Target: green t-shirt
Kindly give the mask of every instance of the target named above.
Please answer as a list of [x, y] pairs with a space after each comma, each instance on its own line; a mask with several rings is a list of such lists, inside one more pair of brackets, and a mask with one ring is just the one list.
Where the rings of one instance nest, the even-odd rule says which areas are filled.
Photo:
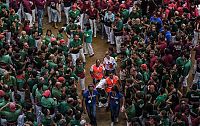
[[76, 20], [79, 15], [80, 17], [81, 12], [80, 14], [80, 10], [76, 9], [75, 11], [71, 10], [69, 12], [69, 17], [75, 20]]
[[57, 68], [57, 64], [50, 60], [47, 61], [47, 62], [49, 66], [49, 69], [55, 68], [53, 69]]
[[131, 120], [131, 118], [135, 117], [136, 114], [135, 105], [133, 104], [127, 108], [126, 111], [128, 118], [128, 120]]
[[190, 70], [192, 66], [192, 64], [191, 60], [188, 60], [188, 62], [187, 60], [183, 66], [183, 69], [182, 76], [186, 77], [189, 73]]
[[46, 108], [50, 109], [55, 107], [56, 106], [56, 102], [52, 99], [54, 98], [48, 98], [42, 97], [41, 100], [41, 105]]
[[167, 98], [167, 94], [165, 92], [163, 95], [159, 95], [156, 99], [156, 105], [160, 105], [161, 103], [165, 102], [166, 98]]
[[9, 54], [5, 55], [4, 54], [1, 58], [0, 56], [0, 62], [2, 62], [8, 64], [12, 64], [12, 61], [10, 56], [9, 55]]
[[52, 97], [58, 98], [57, 99], [57, 100], [61, 99], [62, 92], [61, 91], [61, 90], [55, 87], [53, 87], [52, 90]]
[[21, 109], [19, 109], [13, 112], [7, 111], [2, 111], [1, 114], [5, 116], [7, 121], [10, 122], [16, 122], [21, 112]]
[[35, 47], [36, 46], [36, 42], [35, 38], [31, 35], [28, 40], [29, 47]]
[[58, 41], [59, 40], [64, 39], [64, 37], [62, 33], [58, 33], [57, 36]]
[[121, 11], [121, 13], [123, 20], [127, 20], [129, 17], [129, 11], [126, 9], [125, 9]]
[[78, 120], [72, 119], [74, 120], [70, 120], [70, 125], [73, 126], [81, 126], [80, 123], [80, 121]]
[[72, 108], [70, 106], [66, 101], [64, 101], [60, 102], [60, 104], [58, 106], [58, 110], [61, 114], [66, 115], [67, 111]]
[[89, 30], [85, 30], [84, 32], [85, 38], [85, 42], [88, 43], [92, 43], [92, 30], [91, 29]]
[[8, 79], [9, 80], [5, 79], [4, 75], [1, 79], [3, 82], [5, 84], [9, 86], [16, 86], [16, 78], [14, 76], [10, 76], [10, 78]]
[[78, 46], [82, 45], [81, 39], [79, 39], [76, 41], [72, 40], [70, 43], [70, 48], [76, 48], [77, 49], [73, 49], [71, 52], [71, 53], [76, 54], [78, 53], [80, 49], [79, 49], [77, 47], [80, 47]]
[[50, 126], [52, 123], [53, 122], [50, 116], [47, 117], [46, 115], [43, 119], [42, 117], [42, 124], [45, 126]]

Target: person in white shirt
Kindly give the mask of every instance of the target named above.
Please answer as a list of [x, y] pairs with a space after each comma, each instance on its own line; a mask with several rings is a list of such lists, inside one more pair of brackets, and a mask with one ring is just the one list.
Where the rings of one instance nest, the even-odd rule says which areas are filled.
[[115, 72], [117, 65], [116, 60], [108, 54], [110, 53], [108, 52], [106, 52], [106, 55], [104, 59], [103, 63], [105, 67], [105, 75], [108, 76], [108, 74], [111, 70], [113, 74], [114, 72], [115, 74]]

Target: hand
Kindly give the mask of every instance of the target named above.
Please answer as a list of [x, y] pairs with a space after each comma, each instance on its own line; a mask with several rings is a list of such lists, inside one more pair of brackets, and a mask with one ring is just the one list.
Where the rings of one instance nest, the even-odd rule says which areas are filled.
[[120, 110], [122, 112], [124, 112], [125, 109], [123, 105]]

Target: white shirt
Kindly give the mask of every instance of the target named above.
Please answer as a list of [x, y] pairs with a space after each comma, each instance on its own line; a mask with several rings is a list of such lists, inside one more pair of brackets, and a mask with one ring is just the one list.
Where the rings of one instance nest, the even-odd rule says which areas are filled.
[[[117, 65], [116, 60], [112, 57], [109, 58], [109, 59], [106, 57], [105, 56], [103, 63], [105, 65], [105, 69], [111, 71], [109, 70], [114, 70], [115, 69]], [[113, 67], [109, 67], [112, 65], [113, 65]]]

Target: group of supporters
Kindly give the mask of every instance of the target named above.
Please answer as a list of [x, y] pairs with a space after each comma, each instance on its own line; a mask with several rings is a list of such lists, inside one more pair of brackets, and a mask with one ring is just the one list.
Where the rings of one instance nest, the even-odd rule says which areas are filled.
[[[97, 126], [96, 112], [96, 107], [103, 108], [111, 112], [111, 126], [113, 126], [118, 123], [129, 126], [196, 126], [200, 125], [200, 42], [200, 0], [124, 0], [54, 0], [0, 0], [0, 101], [0, 124], [3, 126], [54, 126], [86, 126], [88, 125]], [[100, 36], [103, 39], [102, 44], [106, 41], [109, 45], [108, 51], [106, 52], [105, 57], [98, 57], [94, 64], [90, 69], [86, 69], [86, 56], [93, 57], [95, 51], [92, 46], [93, 40]], [[46, 12], [48, 17], [47, 22], [53, 26], [44, 33], [44, 15]], [[86, 76], [90, 76], [93, 81], [89, 84], [84, 83]], [[88, 113], [89, 123], [87, 123], [84, 113]], [[52, 28], [58, 29], [57, 33], [53, 34]], [[58, 28], [62, 22], [66, 23], [62, 28]], [[126, 115], [119, 120], [119, 114]], [[86, 70], [90, 71], [90, 75], [86, 75]], [[194, 66], [191, 65], [194, 58]], [[77, 87], [81, 87], [79, 91]]]

